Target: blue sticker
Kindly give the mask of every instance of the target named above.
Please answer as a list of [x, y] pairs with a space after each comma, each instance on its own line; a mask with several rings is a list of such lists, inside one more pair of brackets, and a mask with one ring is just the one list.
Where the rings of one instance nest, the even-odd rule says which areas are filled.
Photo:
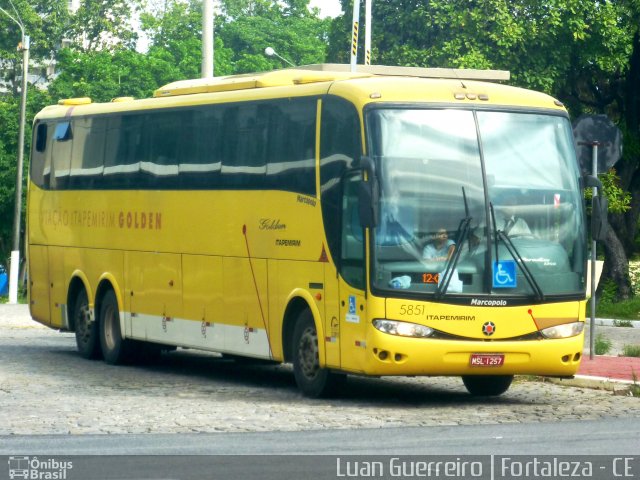
[[516, 288], [517, 284], [516, 279], [516, 262], [513, 260], [504, 260], [493, 263], [493, 288]]
[[349, 297], [349, 309], [348, 313], [351, 314], [356, 314], [356, 297], [352, 295], [350, 296]]

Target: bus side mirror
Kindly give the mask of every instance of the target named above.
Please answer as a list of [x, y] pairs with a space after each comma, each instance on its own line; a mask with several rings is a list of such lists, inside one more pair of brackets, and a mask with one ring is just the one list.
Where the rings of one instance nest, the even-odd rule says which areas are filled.
[[360, 160], [360, 168], [362, 171], [362, 180], [359, 187], [359, 215], [362, 228], [373, 228], [377, 225], [379, 198], [379, 186], [375, 171], [375, 166], [373, 161], [370, 157], [363, 156]]
[[606, 197], [598, 195], [592, 198], [591, 232], [593, 240], [598, 241], [604, 241], [606, 233], [607, 222], [608, 200]]
[[584, 178], [584, 188], [592, 188], [594, 187], [600, 189], [598, 190], [602, 190], [603, 187], [601, 181], [596, 177], [592, 175], [585, 175]]

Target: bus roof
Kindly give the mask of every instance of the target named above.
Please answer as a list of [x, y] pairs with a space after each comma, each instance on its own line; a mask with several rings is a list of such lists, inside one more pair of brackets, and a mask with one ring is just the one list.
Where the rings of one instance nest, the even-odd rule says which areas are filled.
[[261, 73], [208, 78], [173, 82], [155, 91], [154, 96], [157, 97], [258, 88], [273, 86], [282, 86], [342, 80], [375, 76], [401, 76], [423, 78], [436, 78], [460, 80], [509, 81], [510, 75], [509, 71], [462, 69], [406, 67], [377, 65], [358, 66], [356, 71], [352, 73], [350, 65], [342, 64], [313, 64], [292, 68], [284, 69]]
[[450, 104], [473, 103], [533, 108], [564, 109], [562, 104], [546, 94], [492, 82], [509, 80], [509, 71], [481, 70], [376, 66], [358, 66], [357, 72], [350, 72], [350, 65], [334, 64], [318, 64], [258, 73], [178, 81], [164, 86], [155, 91], [154, 98], [137, 100], [127, 97], [116, 98], [107, 103], [93, 103], [87, 98], [61, 100], [57, 106], [46, 107], [37, 118], [53, 118], [65, 115], [81, 115], [138, 110], [220, 102], [222, 98], [237, 101], [288, 96], [317, 95], [331, 93], [345, 97], [360, 107], [372, 102], [409, 102]]

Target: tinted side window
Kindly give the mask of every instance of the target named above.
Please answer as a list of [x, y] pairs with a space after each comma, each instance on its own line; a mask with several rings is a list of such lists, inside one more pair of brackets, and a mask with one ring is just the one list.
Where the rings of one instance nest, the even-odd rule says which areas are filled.
[[51, 146], [51, 169], [49, 179], [50, 188], [55, 189], [63, 189], [67, 187], [70, 172], [73, 141], [72, 125], [70, 121], [60, 121], [56, 123]]
[[269, 135], [267, 174], [267, 185], [272, 188], [291, 191], [316, 196], [315, 179], [315, 155], [317, 98], [298, 98], [274, 102], [271, 112]]
[[207, 106], [196, 109], [183, 129], [180, 150], [179, 171], [180, 187], [184, 189], [197, 189], [214, 188], [220, 184], [221, 180], [220, 176], [223, 154], [223, 147], [226, 142], [222, 135], [223, 115], [223, 109], [215, 106]]
[[46, 156], [40, 159], [42, 175], [39, 182], [46, 185], [50, 176], [54, 188], [93, 189], [232, 189], [273, 189], [316, 195], [316, 171], [315, 167], [317, 98], [293, 98], [229, 104], [206, 105], [195, 107], [81, 117], [42, 127], [41, 131], [51, 136], [51, 148], [45, 147], [45, 154], [52, 157], [53, 168], [47, 168]]
[[36, 128], [36, 133], [35, 150], [40, 153], [44, 152], [47, 144], [47, 135], [48, 125], [45, 123], [39, 123]]
[[223, 133], [224, 143], [222, 161], [222, 182], [225, 187], [238, 188], [261, 188], [264, 184], [264, 178], [266, 171], [266, 144], [268, 137], [268, 126], [269, 106], [262, 104], [240, 104], [224, 107]]
[[104, 166], [104, 160], [106, 129], [107, 120], [103, 117], [85, 117], [75, 119], [73, 123], [74, 133], [69, 184], [69, 188], [87, 189], [100, 187]]
[[109, 118], [107, 134], [107, 147], [105, 153], [105, 160], [103, 178], [103, 186], [107, 188], [121, 188], [125, 189], [138, 188], [144, 184], [141, 172], [141, 162], [147, 158], [148, 147], [144, 133], [144, 114], [132, 114], [120, 117], [116, 116]]
[[40, 188], [48, 188], [48, 180], [45, 186], [45, 168], [47, 171], [47, 177], [50, 170], [50, 165], [47, 165], [47, 161], [50, 160], [48, 145], [50, 145], [50, 140], [47, 136], [52, 132], [47, 123], [42, 122], [37, 124], [34, 130], [32, 143], [33, 147], [31, 154], [30, 167], [29, 171], [31, 180]]

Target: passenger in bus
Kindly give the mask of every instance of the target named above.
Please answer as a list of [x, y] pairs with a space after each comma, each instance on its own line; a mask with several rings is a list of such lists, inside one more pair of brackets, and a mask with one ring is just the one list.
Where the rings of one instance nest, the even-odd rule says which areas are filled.
[[426, 245], [423, 250], [423, 259], [435, 261], [446, 261], [452, 256], [455, 250], [455, 242], [448, 238], [448, 233], [446, 229], [440, 228], [434, 236], [433, 240]]

